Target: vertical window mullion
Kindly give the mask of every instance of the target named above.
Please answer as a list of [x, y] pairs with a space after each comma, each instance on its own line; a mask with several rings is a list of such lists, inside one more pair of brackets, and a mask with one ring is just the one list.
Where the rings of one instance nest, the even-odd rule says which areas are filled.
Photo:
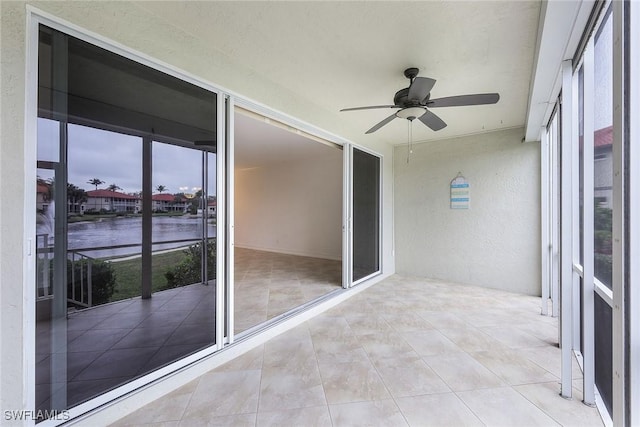
[[222, 348], [224, 344], [224, 329], [225, 297], [226, 259], [227, 249], [226, 232], [225, 228], [227, 223], [226, 208], [228, 201], [227, 199], [226, 176], [234, 171], [228, 169], [226, 163], [226, 156], [225, 131], [226, 126], [225, 113], [225, 96], [219, 94], [216, 98], [216, 118], [218, 125], [216, 131], [216, 170], [217, 178], [216, 183], [217, 187], [216, 196], [217, 194], [216, 243], [216, 310], [215, 342], [218, 349]]
[[141, 255], [142, 259], [141, 286], [141, 299], [149, 299], [152, 295], [152, 262], [153, 251], [152, 244], [152, 234], [153, 220], [152, 216], [153, 210], [153, 184], [152, 179], [153, 163], [152, 156], [153, 144], [151, 135], [143, 137], [143, 145], [142, 196], [142, 242]]
[[583, 170], [583, 274], [583, 312], [582, 316], [583, 334], [583, 400], [585, 404], [595, 405], [595, 394], [594, 390], [595, 378], [594, 320], [594, 161], [594, 87], [595, 83], [594, 72], [594, 41], [591, 37], [585, 51], [583, 64], [584, 74], [584, 111]]

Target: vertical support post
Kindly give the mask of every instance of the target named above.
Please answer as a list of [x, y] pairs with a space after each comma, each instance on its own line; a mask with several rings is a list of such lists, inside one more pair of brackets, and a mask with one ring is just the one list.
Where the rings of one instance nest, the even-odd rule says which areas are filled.
[[579, 157], [580, 153], [579, 146], [580, 142], [579, 137], [578, 125], [579, 121], [578, 94], [578, 74], [572, 72], [571, 101], [571, 139], [568, 141], [571, 145], [571, 206], [572, 222], [571, 226], [572, 248], [572, 330], [572, 348], [578, 351], [581, 347], [581, 312], [580, 301], [581, 297], [580, 280], [580, 275], [573, 267], [580, 264], [580, 210], [579, 197], [580, 193], [579, 186]]
[[[628, 203], [628, 229], [626, 235], [629, 239], [628, 244], [627, 264], [628, 268], [626, 292], [627, 298], [628, 352], [628, 370], [627, 374], [628, 388], [627, 402], [628, 408], [628, 417], [627, 421], [629, 425], [640, 425], [640, 263], [631, 261], [640, 259], [640, 120], [628, 120], [629, 132], [627, 144], [629, 156], [627, 163], [628, 173], [627, 199]], [[640, 117], [640, 50], [640, 3], [631, 1], [628, 5], [625, 34], [628, 38], [625, 51], [628, 59], [627, 79], [628, 85], [628, 111], [627, 118]]]
[[51, 409], [62, 410], [67, 409], [67, 354], [66, 350], [67, 340], [67, 234], [67, 155], [68, 136], [67, 115], [68, 49], [68, 38], [61, 33], [54, 32], [52, 41], [53, 83], [53, 108], [55, 119], [59, 121], [59, 161], [54, 167], [55, 178], [54, 183], [54, 263], [53, 296], [51, 312], [51, 355], [50, 359], [51, 379]]
[[225, 142], [227, 149], [227, 196], [228, 201], [227, 206], [227, 260], [226, 299], [226, 311], [227, 339], [229, 344], [233, 343], [234, 339], [234, 313], [235, 255], [235, 248], [234, 244], [235, 240], [235, 178], [234, 173], [235, 155], [234, 128], [235, 130], [234, 113], [234, 103], [233, 98], [228, 97], [226, 101], [226, 123]]
[[560, 209], [560, 175], [561, 171], [560, 156], [560, 141], [558, 127], [560, 112], [560, 108], [555, 118], [553, 121], [551, 127], [550, 151], [552, 159], [551, 184], [551, 216], [552, 220], [551, 227], [551, 256], [552, 268], [551, 285], [552, 317], [558, 317], [560, 313]]
[[541, 285], [541, 292], [542, 296], [541, 307], [541, 314], [547, 316], [549, 313], [548, 306], [550, 295], [550, 259], [549, 210], [549, 141], [547, 127], [542, 127], [541, 132], [540, 154], [541, 162], [541, 270], [542, 268], [541, 276], [542, 280]]
[[613, 366], [613, 404], [612, 417], [614, 425], [622, 426], [627, 425], [625, 406], [625, 382], [626, 378], [625, 361], [626, 344], [625, 311], [625, 207], [624, 199], [625, 193], [625, 105], [625, 78], [624, 51], [625, 47], [624, 38], [624, 12], [629, 3], [615, 0], [612, 4], [613, 32], [613, 182], [612, 242], [613, 308], [612, 312]]
[[153, 202], [152, 197], [152, 144], [153, 144], [151, 136], [146, 136], [143, 138], [142, 161], [143, 170], [142, 179], [142, 220], [141, 277], [141, 295], [142, 299], [149, 299], [152, 295], [152, 205]]
[[573, 161], [572, 150], [572, 104], [573, 92], [572, 87], [573, 73], [571, 60], [565, 60], [562, 64], [562, 97], [560, 150], [561, 154], [561, 223], [560, 252], [561, 252], [560, 273], [561, 280], [560, 285], [561, 291], [560, 310], [561, 338], [560, 342], [561, 352], [561, 395], [566, 398], [572, 398], [572, 319], [573, 254], [572, 227], [573, 220], [572, 201], [572, 179], [573, 175], [572, 166]]
[[583, 306], [582, 322], [583, 334], [583, 402], [590, 406], [595, 405], [595, 358], [594, 335], [594, 294], [595, 290], [594, 277], [594, 152], [595, 85], [594, 64], [594, 39], [590, 38], [585, 50], [583, 62], [584, 78], [583, 106], [584, 118], [583, 162], [583, 257], [583, 288], [582, 292]]

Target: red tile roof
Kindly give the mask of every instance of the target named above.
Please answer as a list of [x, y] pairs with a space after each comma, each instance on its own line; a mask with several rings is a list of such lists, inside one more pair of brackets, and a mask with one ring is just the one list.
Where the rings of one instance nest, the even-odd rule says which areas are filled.
[[[155, 201], [174, 202], [176, 199], [176, 195], [166, 193], [164, 194], [156, 194], [152, 196], [152, 200]], [[187, 199], [183, 197], [181, 197], [179, 201], [184, 203]]]
[[594, 136], [594, 147], [600, 147], [611, 146], [613, 141], [613, 126], [608, 126], [610, 127], [603, 128], [595, 131]]
[[104, 189], [95, 190], [87, 191], [87, 195], [90, 197], [99, 198], [109, 198], [132, 199], [140, 199], [136, 196], [132, 195]]

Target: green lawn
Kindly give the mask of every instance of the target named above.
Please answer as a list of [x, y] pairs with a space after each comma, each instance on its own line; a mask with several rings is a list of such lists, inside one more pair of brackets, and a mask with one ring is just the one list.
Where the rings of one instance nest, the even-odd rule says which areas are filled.
[[[110, 301], [116, 301], [141, 295], [141, 257], [130, 260], [110, 263], [116, 275], [116, 289]], [[160, 291], [168, 288], [166, 280], [164, 275], [169, 269], [181, 261], [185, 256], [183, 250], [179, 250], [161, 254], [153, 255], [152, 260], [152, 292]]]

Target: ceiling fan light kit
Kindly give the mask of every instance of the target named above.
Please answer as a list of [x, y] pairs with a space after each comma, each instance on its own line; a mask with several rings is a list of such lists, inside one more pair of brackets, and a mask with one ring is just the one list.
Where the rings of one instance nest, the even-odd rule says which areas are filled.
[[400, 110], [395, 113], [396, 117], [409, 120], [411, 121], [422, 116], [427, 111], [421, 107], [409, 107]]

